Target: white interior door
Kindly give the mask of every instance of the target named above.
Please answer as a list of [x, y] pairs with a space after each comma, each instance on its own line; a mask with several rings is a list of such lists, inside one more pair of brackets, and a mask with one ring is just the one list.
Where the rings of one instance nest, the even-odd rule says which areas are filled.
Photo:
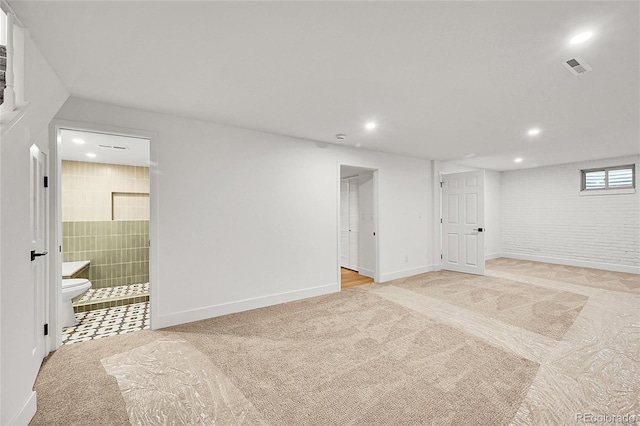
[[45, 355], [45, 338], [44, 329], [46, 321], [46, 293], [48, 278], [48, 269], [49, 265], [47, 253], [47, 230], [48, 206], [49, 200], [45, 181], [47, 174], [47, 150], [35, 144], [30, 147], [30, 208], [31, 246], [32, 302], [29, 306], [33, 320], [33, 329], [32, 333], [33, 347], [32, 351], [34, 374], [34, 378]]
[[375, 203], [375, 191], [374, 172], [364, 172], [359, 175], [358, 184], [359, 210], [360, 215], [358, 227], [359, 243], [359, 251], [358, 270], [359, 274], [365, 276], [376, 279], [375, 275], [376, 263], [376, 243], [377, 223]]
[[442, 247], [443, 253], [442, 268], [453, 271], [483, 275], [485, 266], [484, 247], [484, 171], [467, 172], [443, 175], [442, 196]]
[[359, 243], [358, 238], [359, 223], [358, 194], [358, 177], [341, 179], [340, 188], [341, 192], [340, 197], [340, 263], [342, 267], [358, 271], [358, 247]]
[[359, 248], [359, 198], [358, 177], [349, 178], [349, 257], [349, 264], [348, 268], [358, 272]]
[[347, 179], [341, 179], [340, 184], [340, 263], [341, 267], [349, 268], [349, 226], [350, 222], [349, 215], [349, 184]]

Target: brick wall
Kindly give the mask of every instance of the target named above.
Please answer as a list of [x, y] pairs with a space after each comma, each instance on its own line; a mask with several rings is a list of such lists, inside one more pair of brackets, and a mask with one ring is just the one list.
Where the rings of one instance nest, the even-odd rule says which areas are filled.
[[[503, 256], [512, 257], [640, 273], [640, 187], [632, 194], [580, 196], [580, 170], [585, 169], [635, 163], [639, 172], [640, 155], [626, 157], [506, 172], [501, 172], [501, 231]], [[638, 180], [636, 173], [636, 188]]]

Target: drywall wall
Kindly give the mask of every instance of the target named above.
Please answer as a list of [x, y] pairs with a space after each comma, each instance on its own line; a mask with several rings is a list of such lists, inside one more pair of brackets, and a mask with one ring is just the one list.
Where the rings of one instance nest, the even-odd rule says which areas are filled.
[[40, 362], [32, 356], [34, 330], [41, 330], [44, 324], [34, 324], [34, 289], [32, 283], [29, 253], [31, 249], [30, 214], [30, 167], [29, 158], [30, 146], [37, 141], [46, 147], [49, 143], [48, 124], [68, 96], [67, 91], [29, 37], [24, 37], [25, 97], [30, 103], [17, 118], [15, 122], [5, 124], [2, 129], [0, 180], [1, 207], [0, 226], [2, 236], [0, 247], [2, 268], [1, 273], [1, 327], [0, 331], [1, 353], [1, 377], [0, 424], [5, 425], [15, 423], [26, 424], [35, 412], [35, 395], [32, 389]]
[[[485, 259], [491, 259], [499, 257], [502, 250], [501, 245], [501, 212], [500, 208], [501, 180], [500, 171], [484, 170], [485, 173], [484, 182], [485, 242]], [[475, 168], [451, 162], [436, 162], [434, 167], [439, 174], [456, 173], [479, 170]], [[438, 193], [436, 202], [439, 204], [441, 200]]]
[[[432, 216], [430, 202], [431, 166], [429, 161], [313, 142], [114, 106], [71, 97], [58, 114], [59, 119], [157, 132], [157, 137], [151, 139], [152, 158], [156, 160], [151, 170], [152, 208], [157, 201], [157, 241], [150, 241], [157, 251], [157, 259], [151, 258], [152, 328], [160, 327], [338, 290], [338, 217], [340, 164], [379, 170], [379, 221], [380, 269], [382, 281], [426, 271], [432, 268], [430, 246]], [[154, 201], [154, 179], [158, 183]]]
[[487, 229], [485, 237], [485, 259], [491, 259], [500, 257], [502, 249], [501, 236], [501, 212], [500, 208], [501, 186], [501, 179], [500, 172], [488, 170], [485, 170], [485, 177], [484, 181], [485, 187], [484, 199], [485, 213], [485, 225]]
[[640, 195], [637, 188], [637, 173], [636, 175], [636, 193], [580, 196], [580, 170], [585, 169], [635, 163], [638, 172], [640, 156], [625, 157], [506, 172], [501, 173], [502, 190], [501, 195], [503, 256], [509, 257], [629, 272], [640, 273]]

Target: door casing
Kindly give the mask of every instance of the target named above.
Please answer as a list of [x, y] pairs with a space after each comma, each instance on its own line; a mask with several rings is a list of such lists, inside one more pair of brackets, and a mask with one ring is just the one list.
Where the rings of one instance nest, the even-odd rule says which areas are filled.
[[375, 282], [380, 282], [380, 246], [379, 223], [379, 171], [377, 167], [364, 165], [356, 165], [338, 162], [337, 163], [336, 181], [337, 197], [336, 221], [337, 249], [336, 267], [337, 277], [337, 291], [341, 291], [341, 275], [340, 271], [341, 259], [341, 235], [340, 218], [341, 214], [340, 210], [341, 206], [341, 170], [342, 166], [358, 169], [364, 172], [369, 172], [373, 173], [373, 209], [375, 212], [375, 224], [374, 226], [375, 238], [373, 246], [375, 263], [373, 278]]
[[50, 202], [49, 227], [48, 231], [50, 252], [49, 283], [49, 334], [46, 351], [51, 352], [62, 345], [62, 329], [59, 325], [58, 314], [62, 301], [61, 293], [62, 279], [62, 254], [61, 250], [62, 238], [62, 215], [61, 190], [62, 160], [59, 155], [61, 141], [58, 132], [63, 129], [90, 132], [94, 132], [149, 139], [150, 143], [149, 192], [149, 206], [150, 210], [149, 231], [150, 245], [149, 249], [150, 313], [150, 328], [153, 329], [158, 317], [157, 309], [153, 309], [159, 299], [159, 284], [158, 264], [159, 238], [157, 182], [158, 173], [157, 146], [158, 134], [155, 132], [67, 120], [60, 120], [56, 119], [51, 122], [49, 130], [50, 140], [50, 160], [49, 187], [55, 189], [55, 195], [50, 194]]
[[50, 277], [47, 272], [50, 264], [47, 241], [49, 237], [47, 230], [48, 226], [47, 220], [49, 209], [49, 195], [48, 184], [45, 188], [45, 178], [48, 183], [48, 147], [39, 145], [37, 141], [30, 147], [30, 202], [31, 246], [32, 253], [31, 264], [31, 280], [33, 287], [33, 302], [30, 307], [33, 311], [34, 320], [32, 358], [33, 377], [35, 377], [46, 354], [48, 337], [45, 333], [45, 327], [48, 317], [48, 281]]
[[484, 170], [457, 173], [443, 174], [441, 195], [442, 216], [441, 238], [442, 244], [442, 269], [473, 274], [484, 275], [485, 264], [484, 249]]

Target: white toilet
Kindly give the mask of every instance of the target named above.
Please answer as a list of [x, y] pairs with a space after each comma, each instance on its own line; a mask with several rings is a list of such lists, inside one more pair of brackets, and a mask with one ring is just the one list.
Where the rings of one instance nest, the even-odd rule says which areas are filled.
[[78, 278], [72, 279], [62, 279], [62, 305], [59, 314], [59, 320], [62, 327], [68, 327], [77, 324], [78, 322], [74, 314], [72, 303], [72, 299], [80, 295], [91, 288], [92, 284], [88, 279]]

